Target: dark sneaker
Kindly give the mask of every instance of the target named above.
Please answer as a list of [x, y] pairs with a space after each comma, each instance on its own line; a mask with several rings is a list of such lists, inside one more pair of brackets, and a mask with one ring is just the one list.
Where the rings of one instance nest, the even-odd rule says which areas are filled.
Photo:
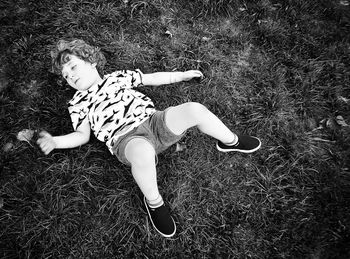
[[153, 226], [157, 231], [159, 233], [163, 236], [166, 237], [171, 237], [175, 234], [176, 230], [176, 226], [174, 221], [170, 214], [168, 209], [164, 204], [161, 206], [157, 208], [150, 208], [146, 201], [146, 199], [144, 196], [144, 203], [149, 216], [151, 222]]
[[227, 145], [219, 141], [218, 141], [216, 146], [219, 151], [226, 152], [235, 151], [245, 153], [251, 153], [259, 149], [261, 145], [261, 143], [259, 139], [258, 138], [245, 135], [237, 135], [238, 137], [238, 141], [236, 144], [232, 145]]

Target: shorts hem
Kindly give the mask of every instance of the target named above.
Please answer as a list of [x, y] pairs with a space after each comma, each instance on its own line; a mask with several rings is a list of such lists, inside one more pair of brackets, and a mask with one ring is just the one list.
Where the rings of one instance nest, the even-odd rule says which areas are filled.
[[125, 140], [123, 144], [123, 155], [124, 161], [120, 161], [122, 160], [118, 157], [118, 160], [124, 164], [130, 166], [131, 166], [131, 164], [127, 158], [126, 155], [126, 148], [129, 142], [134, 139], [139, 138], [146, 140], [153, 148], [155, 153], [155, 163], [157, 166], [158, 162], [158, 157], [156, 151], [156, 149], [153, 143], [147, 138], [143, 136], [134, 135], [132, 136], [131, 136], [126, 139]]
[[177, 137], [181, 137], [181, 138], [186, 134], [186, 130], [180, 134], [175, 134], [166, 124], [166, 115], [171, 108], [174, 108], [174, 106], [173, 106], [166, 108], [164, 111], [164, 126], [168, 132], [172, 134]]

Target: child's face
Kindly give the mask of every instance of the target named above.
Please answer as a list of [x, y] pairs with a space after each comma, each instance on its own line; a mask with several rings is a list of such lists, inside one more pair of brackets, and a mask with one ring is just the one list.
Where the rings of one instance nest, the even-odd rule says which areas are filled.
[[70, 86], [77, 90], [82, 91], [89, 89], [92, 86], [98, 83], [101, 79], [96, 68], [96, 64], [92, 64], [83, 60], [78, 57], [74, 55], [69, 55], [70, 59], [67, 63], [63, 64], [62, 69], [62, 74], [65, 79]]

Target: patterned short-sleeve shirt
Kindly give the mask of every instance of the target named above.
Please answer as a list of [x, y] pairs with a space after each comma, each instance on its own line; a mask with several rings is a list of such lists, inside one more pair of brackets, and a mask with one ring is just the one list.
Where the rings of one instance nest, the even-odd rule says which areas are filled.
[[145, 121], [155, 112], [155, 108], [151, 99], [143, 94], [133, 89], [135, 87], [142, 86], [142, 73], [138, 70], [134, 71], [126, 70], [121, 70], [104, 76], [103, 81], [99, 84], [93, 86], [87, 90], [83, 91], [77, 91], [73, 97], [69, 102], [68, 108], [74, 130], [76, 130], [87, 117], [90, 124], [91, 128], [95, 135], [100, 141], [105, 142], [110, 151], [116, 139], [130, 131]]

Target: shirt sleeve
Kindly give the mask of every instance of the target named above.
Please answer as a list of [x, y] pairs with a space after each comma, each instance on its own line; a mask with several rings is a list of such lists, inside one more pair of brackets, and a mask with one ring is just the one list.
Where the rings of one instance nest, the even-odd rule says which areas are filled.
[[129, 70], [125, 70], [115, 71], [115, 72], [111, 74], [116, 77], [119, 81], [121, 83], [121, 87], [124, 88], [131, 88], [143, 86], [142, 79], [143, 73], [138, 69], [134, 70], [136, 71]]
[[87, 117], [89, 109], [88, 108], [86, 104], [87, 103], [83, 101], [73, 97], [73, 99], [69, 102], [68, 106], [68, 110], [70, 115], [71, 120], [74, 131], [78, 130], [77, 129], [85, 119]]

